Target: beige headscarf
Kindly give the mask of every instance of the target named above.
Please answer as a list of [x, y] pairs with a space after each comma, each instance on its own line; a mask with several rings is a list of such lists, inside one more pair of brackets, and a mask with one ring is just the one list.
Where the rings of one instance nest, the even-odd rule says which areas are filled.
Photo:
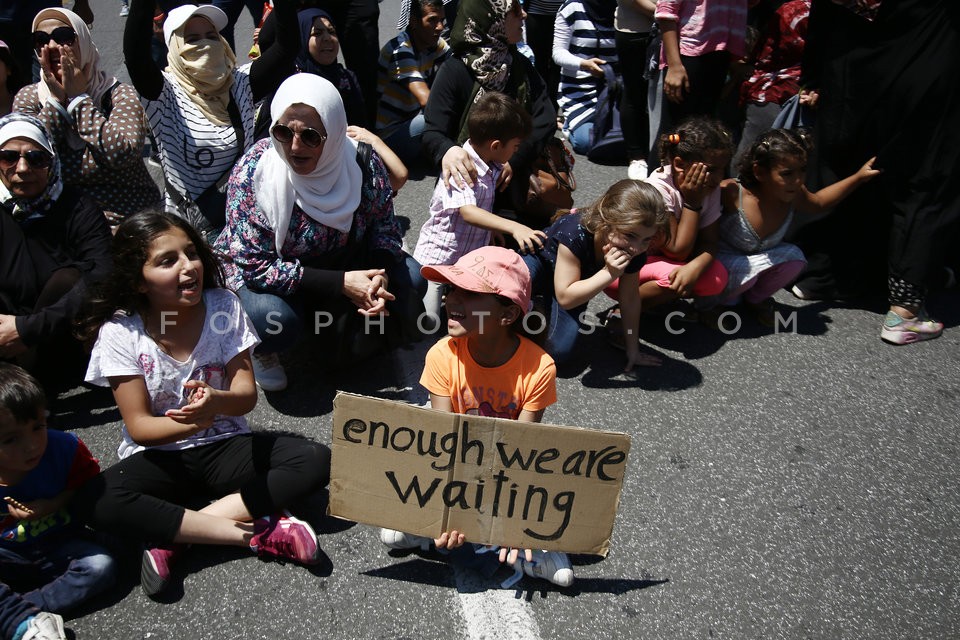
[[[98, 108], [102, 103], [103, 97], [117, 82], [116, 78], [105, 73], [99, 66], [100, 58], [98, 50], [92, 40], [88, 27], [78, 15], [69, 10], [60, 8], [49, 8], [41, 11], [36, 15], [33, 21], [32, 29], [36, 31], [39, 24], [46, 20], [53, 19], [69, 24], [76, 33], [80, 57], [79, 62], [82, 67], [90, 65], [87, 93]], [[45, 103], [52, 94], [42, 75], [38, 87], [38, 96], [41, 103]]]
[[210, 121], [218, 125], [230, 124], [228, 107], [230, 99], [230, 90], [234, 81], [232, 73], [236, 65], [236, 56], [222, 36], [218, 36], [218, 41], [204, 40], [191, 44], [185, 44], [183, 37], [184, 26], [171, 33], [168, 45], [168, 68], [184, 91]]

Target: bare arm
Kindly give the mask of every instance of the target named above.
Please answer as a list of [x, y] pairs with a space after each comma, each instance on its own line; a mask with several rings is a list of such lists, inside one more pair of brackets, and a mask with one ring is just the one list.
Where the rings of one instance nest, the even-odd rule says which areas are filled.
[[187, 405], [164, 416], [154, 416], [151, 409], [149, 392], [142, 376], [129, 376], [111, 377], [110, 381], [117, 405], [131, 438], [137, 443], [144, 446], [156, 446], [176, 442], [210, 427], [215, 415], [243, 416], [254, 408], [257, 398], [249, 352], [245, 351], [231, 359], [226, 368], [227, 390], [218, 390], [198, 381], [188, 381], [194, 390]]
[[417, 100], [420, 105], [421, 109], [426, 106], [430, 94], [430, 90], [426, 82], [422, 81], [412, 81], [407, 84], [407, 87], [410, 92]]
[[392, 190], [396, 193], [404, 186], [408, 178], [408, 169], [399, 157], [385, 144], [381, 138], [368, 130], [357, 126], [348, 126], [347, 135], [352, 139], [370, 144], [383, 161], [388, 173], [388, 177]]
[[869, 160], [854, 174], [829, 186], [825, 187], [814, 193], [810, 193], [806, 188], [802, 187], [797, 206], [799, 210], [806, 213], [820, 213], [834, 207], [854, 192], [858, 187], [874, 178], [881, 171], [873, 168], [876, 156]]
[[511, 235], [525, 252], [531, 252], [543, 246], [543, 242], [546, 238], [546, 234], [542, 231], [532, 229], [520, 223], [503, 218], [474, 205], [466, 205], [459, 208], [460, 214], [465, 221], [472, 225], [488, 230]]

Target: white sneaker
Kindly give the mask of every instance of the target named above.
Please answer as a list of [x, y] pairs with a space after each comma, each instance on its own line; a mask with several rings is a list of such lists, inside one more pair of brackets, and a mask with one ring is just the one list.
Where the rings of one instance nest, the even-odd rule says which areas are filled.
[[630, 160], [627, 171], [628, 175], [628, 178], [634, 180], [642, 180], [649, 176], [648, 166], [645, 160], [641, 159]]
[[66, 640], [64, 625], [61, 616], [51, 613], [42, 611], [30, 619], [26, 630], [20, 640]]
[[561, 587], [568, 587], [572, 585], [574, 580], [574, 573], [568, 556], [563, 552], [533, 551], [533, 561], [527, 562], [522, 550], [513, 565], [516, 571], [522, 570], [526, 575], [547, 580]]
[[287, 376], [278, 356], [276, 353], [264, 354], [259, 354], [255, 352], [252, 359], [253, 367], [256, 383], [265, 391], [281, 391], [287, 388], [288, 382]]
[[119, 15], [120, 17], [124, 17], [128, 16], [129, 12], [129, 7], [125, 2], [121, 7]]
[[418, 547], [425, 551], [429, 550], [430, 546], [433, 542], [432, 538], [410, 534], [395, 530], [381, 528], [380, 533], [380, 540], [386, 546], [393, 549], [409, 549]]

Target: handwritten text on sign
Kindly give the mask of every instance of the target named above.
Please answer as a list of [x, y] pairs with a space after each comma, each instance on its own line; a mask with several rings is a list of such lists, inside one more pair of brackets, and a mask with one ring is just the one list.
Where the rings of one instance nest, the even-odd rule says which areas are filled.
[[612, 531], [630, 442], [628, 435], [431, 411], [397, 403], [340, 393], [335, 400], [331, 492], [331, 513], [344, 518], [433, 537], [445, 530], [462, 530], [472, 542], [605, 554]]

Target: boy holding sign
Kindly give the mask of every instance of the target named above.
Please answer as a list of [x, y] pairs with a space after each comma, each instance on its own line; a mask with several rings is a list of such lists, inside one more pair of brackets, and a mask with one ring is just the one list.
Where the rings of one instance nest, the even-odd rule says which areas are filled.
[[[488, 246], [469, 252], [452, 265], [423, 266], [421, 273], [427, 279], [444, 285], [448, 335], [429, 350], [420, 382], [430, 392], [432, 408], [453, 413], [489, 416], [539, 423], [545, 409], [556, 401], [556, 368], [552, 358], [529, 339], [518, 334], [517, 327], [531, 307], [530, 274], [519, 255], [505, 248]], [[522, 557], [516, 549], [500, 548], [500, 562], [509, 562], [517, 572], [544, 579], [561, 586], [571, 586], [574, 576], [569, 559], [564, 553], [526, 550]], [[381, 541], [389, 548], [429, 547], [430, 539], [388, 529], [381, 529]], [[438, 548], [456, 548], [464, 543], [464, 533], [452, 531], [433, 541]]]

